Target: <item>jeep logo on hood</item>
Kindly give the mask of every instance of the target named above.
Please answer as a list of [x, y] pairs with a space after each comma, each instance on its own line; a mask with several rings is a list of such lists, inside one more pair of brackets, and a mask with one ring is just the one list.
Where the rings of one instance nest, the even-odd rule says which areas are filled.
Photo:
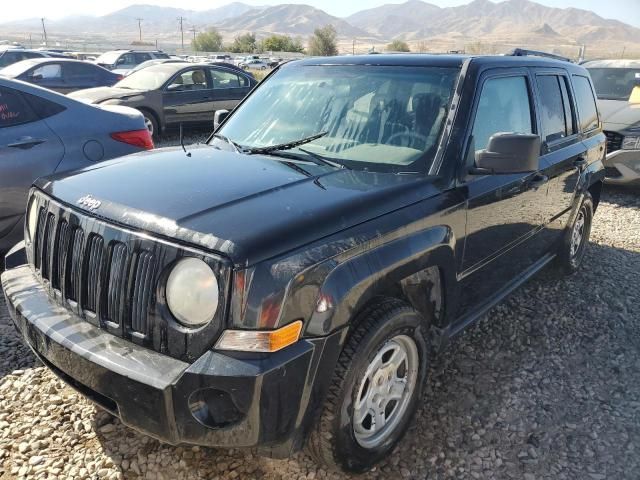
[[102, 202], [94, 198], [90, 195], [86, 195], [77, 200], [77, 204], [86, 208], [91, 211], [95, 210], [100, 207], [101, 203]]

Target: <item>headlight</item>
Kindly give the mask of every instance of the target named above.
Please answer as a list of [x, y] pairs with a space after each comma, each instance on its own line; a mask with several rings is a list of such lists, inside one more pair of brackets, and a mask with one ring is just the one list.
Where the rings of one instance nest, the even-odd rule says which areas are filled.
[[169, 275], [166, 286], [167, 303], [171, 312], [179, 322], [188, 327], [196, 327], [211, 321], [217, 311], [219, 300], [219, 290], [217, 278], [209, 266], [202, 260], [195, 258], [186, 258], [177, 263]]
[[635, 150], [640, 149], [640, 136], [625, 136], [623, 139], [622, 145], [622, 149], [625, 150]]
[[37, 202], [34, 197], [31, 201], [29, 207], [27, 215], [27, 239], [30, 243], [36, 232], [38, 220], [38, 215]]

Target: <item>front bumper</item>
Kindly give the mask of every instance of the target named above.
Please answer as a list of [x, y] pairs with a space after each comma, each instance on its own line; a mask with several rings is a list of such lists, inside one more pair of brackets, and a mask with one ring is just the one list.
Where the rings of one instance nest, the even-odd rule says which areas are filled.
[[275, 456], [284, 456], [301, 447], [315, 412], [322, 404], [331, 375], [321, 374], [333, 370], [341, 341], [340, 332], [325, 338], [302, 340], [275, 354], [234, 356], [209, 350], [192, 365], [134, 344], [95, 327], [50, 300], [29, 266], [20, 266], [2, 273], [1, 283], [14, 324], [34, 353], [58, 376], [93, 401], [120, 418], [123, 423], [167, 443], [238, 447], [260, 446]]
[[608, 154], [603, 162], [607, 171], [606, 183], [623, 185], [636, 184], [640, 184], [640, 150], [617, 150]]

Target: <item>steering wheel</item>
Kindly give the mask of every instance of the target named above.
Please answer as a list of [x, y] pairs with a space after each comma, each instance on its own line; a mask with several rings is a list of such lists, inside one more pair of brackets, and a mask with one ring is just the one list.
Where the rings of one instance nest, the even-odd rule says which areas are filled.
[[[429, 140], [427, 136], [413, 132], [409, 131], [404, 131], [402, 132], [397, 132], [393, 134], [386, 140], [385, 144], [392, 144], [392, 141], [398, 138], [403, 137], [407, 137], [410, 139], [415, 139], [423, 142], [425, 148], [428, 144]], [[411, 145], [412, 143], [410, 140], [409, 144]]]

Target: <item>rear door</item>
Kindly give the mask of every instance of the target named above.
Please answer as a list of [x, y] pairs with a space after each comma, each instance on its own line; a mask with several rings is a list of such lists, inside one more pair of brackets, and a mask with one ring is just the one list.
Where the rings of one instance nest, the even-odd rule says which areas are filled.
[[543, 173], [549, 178], [548, 195], [546, 205], [544, 239], [550, 244], [559, 239], [567, 223], [569, 213], [573, 203], [581, 169], [586, 165], [586, 148], [581, 140], [577, 126], [577, 118], [569, 76], [563, 69], [535, 69], [535, 75], [541, 137]]
[[67, 93], [77, 90], [101, 86], [100, 77], [101, 72], [96, 66], [86, 63], [69, 62], [63, 64], [63, 74], [67, 88]]
[[209, 71], [213, 88], [212, 94], [211, 115], [212, 121], [214, 112], [221, 109], [232, 110], [249, 92], [251, 88], [250, 80], [246, 75], [220, 68], [211, 67]]
[[36, 112], [44, 104], [29, 101], [33, 97], [25, 95], [14, 89], [0, 86], [0, 238], [6, 235], [23, 216], [25, 210], [28, 191], [35, 178], [53, 173], [64, 155], [64, 149], [61, 141]]

